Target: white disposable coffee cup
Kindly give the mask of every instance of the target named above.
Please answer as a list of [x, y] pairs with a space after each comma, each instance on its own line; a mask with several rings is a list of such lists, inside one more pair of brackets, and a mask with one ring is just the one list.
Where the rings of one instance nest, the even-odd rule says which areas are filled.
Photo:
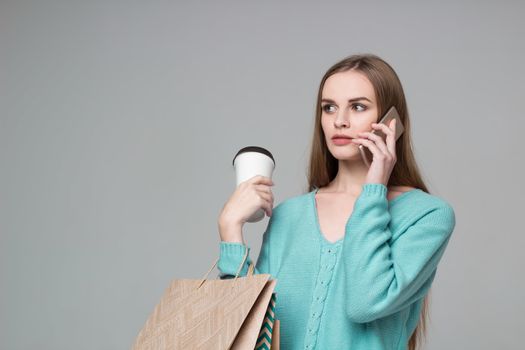
[[[233, 166], [235, 170], [237, 187], [241, 183], [257, 175], [267, 176], [271, 179], [275, 165], [275, 161], [271, 153], [267, 150], [261, 147], [255, 146], [248, 146], [239, 150], [233, 159]], [[250, 222], [256, 222], [262, 220], [266, 212], [261, 208], [254, 213], [247, 221]]]

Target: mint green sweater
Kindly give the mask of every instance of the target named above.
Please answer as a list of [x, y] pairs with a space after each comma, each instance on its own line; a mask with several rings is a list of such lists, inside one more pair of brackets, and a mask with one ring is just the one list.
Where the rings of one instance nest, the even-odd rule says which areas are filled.
[[[444, 252], [455, 225], [455, 211], [445, 200], [416, 188], [387, 201], [387, 186], [367, 183], [356, 200], [351, 215], [346, 224], [344, 237], [332, 244], [321, 234], [315, 202], [315, 195], [318, 189], [288, 199], [278, 204], [274, 209], [262, 238], [262, 245], [254, 272], [268, 274], [277, 280], [275, 317], [280, 320], [281, 346], [283, 350], [307, 349], [405, 350], [409, 339], [418, 322], [423, 299], [427, 293], [435, 276], [438, 264]], [[218, 266], [220, 279], [233, 278], [247, 248], [243, 243], [221, 242]], [[239, 276], [246, 276], [248, 265], [251, 261], [249, 254]]]

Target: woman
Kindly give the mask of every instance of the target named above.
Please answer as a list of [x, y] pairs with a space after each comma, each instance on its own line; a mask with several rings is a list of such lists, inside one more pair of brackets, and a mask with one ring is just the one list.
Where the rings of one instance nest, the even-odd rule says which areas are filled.
[[[242, 225], [261, 206], [270, 217], [254, 273], [267, 273], [277, 280], [276, 318], [280, 320], [281, 346], [286, 349], [416, 349], [425, 328], [428, 292], [455, 225], [454, 209], [444, 200], [429, 193], [419, 173], [411, 147], [410, 123], [402, 85], [391, 66], [375, 55], [364, 54], [347, 57], [330, 68], [322, 79], [319, 90], [309, 168], [307, 193], [290, 198], [273, 207], [272, 180], [259, 175], [240, 184], [224, 206], [218, 220], [220, 239], [220, 257], [218, 265], [221, 278], [230, 278], [236, 273], [246, 250], [242, 234]], [[405, 130], [399, 139], [395, 141], [396, 124], [376, 124], [391, 105], [396, 107]], [[366, 147], [374, 155], [369, 169], [362, 160], [358, 145]], [[341, 142], [333, 139], [335, 134], [352, 138], [351, 142]], [[245, 276], [250, 261], [249, 256], [239, 275]], [[386, 135], [386, 141], [369, 131], [380, 130]]]

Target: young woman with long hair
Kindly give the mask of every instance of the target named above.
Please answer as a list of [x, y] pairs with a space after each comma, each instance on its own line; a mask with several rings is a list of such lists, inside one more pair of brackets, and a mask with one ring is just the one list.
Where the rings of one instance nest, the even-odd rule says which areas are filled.
[[[410, 121], [406, 101], [401, 83], [393, 68], [384, 60], [373, 54], [360, 54], [347, 57], [329, 68], [323, 77], [319, 87], [309, 165], [307, 190], [303, 194], [287, 199], [273, 207], [272, 180], [263, 176], [256, 176], [240, 184], [223, 207], [218, 222], [220, 238], [220, 257], [218, 265], [222, 278], [233, 278], [248, 248], [245, 244], [241, 227], [256, 210], [263, 208], [270, 217], [254, 272], [271, 274], [278, 282], [275, 290], [277, 297], [275, 314], [280, 323], [282, 349], [414, 350], [420, 347], [426, 328], [429, 292], [440, 261], [455, 226], [455, 214], [450, 204], [440, 197], [430, 194], [420, 175], [412, 150]], [[405, 131], [395, 140], [396, 124], [377, 124], [383, 115], [392, 105], [397, 109]], [[359, 145], [367, 148], [374, 155], [369, 167], [360, 156]], [[245, 276], [251, 260], [249, 255], [239, 275]], [[386, 138], [373, 134], [372, 130], [382, 131]]]

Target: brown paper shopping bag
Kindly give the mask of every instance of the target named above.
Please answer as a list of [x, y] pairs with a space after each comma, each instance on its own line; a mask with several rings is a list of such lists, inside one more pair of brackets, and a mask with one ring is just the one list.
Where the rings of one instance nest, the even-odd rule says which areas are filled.
[[218, 259], [202, 279], [198, 280], [183, 279], [172, 281], [137, 337], [133, 346], [133, 350], [190, 349], [249, 349], [279, 349], [279, 322], [274, 316], [276, 296], [274, 292], [277, 280], [271, 278], [270, 274], [253, 274], [253, 262], [249, 265], [247, 277], [238, 277], [247, 257], [247, 250], [234, 278], [228, 279], [207, 280], [206, 278], [217, 263]]

